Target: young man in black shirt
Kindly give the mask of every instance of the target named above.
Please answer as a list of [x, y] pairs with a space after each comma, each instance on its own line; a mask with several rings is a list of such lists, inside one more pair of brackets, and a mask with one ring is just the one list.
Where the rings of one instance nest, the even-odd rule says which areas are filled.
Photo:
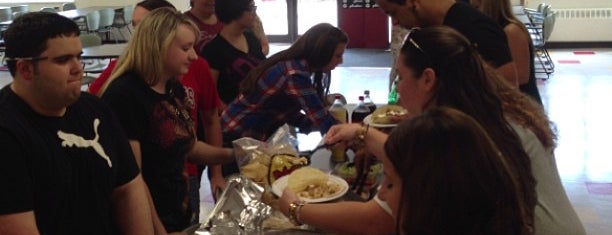
[[383, 11], [392, 18], [394, 24], [398, 24], [408, 29], [415, 27], [424, 27], [436, 25], [446, 25], [460, 32], [472, 42], [483, 58], [487, 62], [506, 78], [509, 83], [518, 87], [518, 79], [515, 65], [512, 58], [504, 31], [497, 23], [477, 10], [473, 7], [460, 1], [450, 0], [377, 0], [378, 4]]
[[54, 13], [36, 12], [21, 16], [15, 20], [4, 33], [6, 48], [6, 61], [14, 81], [0, 90], [0, 188], [4, 189], [0, 196], [0, 234], [98, 234], [102, 235], [121, 234], [144, 234], [149, 235], [154, 233], [149, 204], [146, 195], [146, 189], [128, 142], [111, 110], [97, 98], [81, 91], [81, 84], [83, 73], [80, 57], [82, 51], [78, 26], [71, 20]]

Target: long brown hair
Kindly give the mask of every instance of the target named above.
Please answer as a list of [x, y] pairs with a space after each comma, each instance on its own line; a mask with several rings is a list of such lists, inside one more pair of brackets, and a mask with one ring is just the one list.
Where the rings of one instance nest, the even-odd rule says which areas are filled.
[[455, 109], [444, 107], [436, 107], [428, 110], [419, 116], [399, 124], [390, 135], [384, 146], [386, 154], [401, 179], [402, 189], [398, 205], [396, 225], [396, 234], [497, 234], [504, 235], [529, 234], [528, 221], [523, 215], [520, 191], [515, 171], [501, 154], [483, 128], [471, 117]]
[[[307, 31], [291, 46], [287, 49], [277, 53], [265, 60], [256, 67], [251, 70], [243, 81], [240, 86], [240, 92], [244, 94], [250, 94], [255, 90], [258, 79], [263, 76], [264, 72], [277, 63], [283, 61], [297, 59], [302, 59], [306, 60], [310, 69], [314, 72], [320, 72], [331, 60], [336, 48], [339, 44], [348, 43], [348, 38], [342, 30], [327, 23], [321, 23], [312, 27]], [[321, 93], [323, 91], [316, 91]]]
[[475, 0], [479, 2], [478, 8], [484, 14], [495, 20], [495, 21], [499, 23], [505, 21], [507, 21], [514, 24], [522, 30], [525, 34], [529, 35], [528, 31], [524, 24], [516, 17], [512, 11], [512, 6], [510, 0]]
[[485, 129], [513, 170], [517, 172], [518, 181], [521, 185], [519, 189], [522, 199], [524, 214], [532, 227], [534, 218], [534, 210], [537, 200], [535, 189], [536, 182], [531, 170], [531, 160], [524, 150], [520, 139], [506, 118], [502, 105], [502, 101], [491, 83], [492, 79], [485, 70], [483, 61], [473, 45], [463, 36], [453, 29], [445, 26], [433, 26], [417, 30], [414, 30], [408, 35], [409, 39], [402, 48], [400, 58], [402, 64], [415, 70], [417, 74], [421, 74], [427, 68], [432, 68], [435, 72], [437, 78], [432, 96], [426, 103], [422, 109], [426, 109], [438, 106], [448, 106], [459, 110], [471, 116]]
[[510, 85], [505, 78], [498, 73], [490, 66], [486, 66], [486, 69], [491, 82], [502, 101], [502, 105], [505, 115], [513, 121], [533, 132], [541, 143], [547, 150], [552, 151], [556, 146], [556, 142], [557, 138], [556, 134], [555, 125], [549, 119], [541, 105], [533, 99]]

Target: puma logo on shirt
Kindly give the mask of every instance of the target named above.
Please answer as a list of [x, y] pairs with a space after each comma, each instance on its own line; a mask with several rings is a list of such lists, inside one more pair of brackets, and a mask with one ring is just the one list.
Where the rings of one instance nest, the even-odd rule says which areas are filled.
[[57, 132], [58, 137], [63, 140], [61, 144], [64, 147], [70, 147], [77, 146], [75, 147], [85, 148], [92, 147], [101, 157], [107, 161], [109, 167], [112, 167], [112, 163], [110, 159], [106, 154], [102, 146], [98, 141], [99, 140], [98, 127], [100, 123], [100, 119], [96, 118], [93, 123], [94, 133], [95, 131], [95, 137], [91, 140], [87, 140], [80, 136], [71, 133], [67, 133], [62, 131], [61, 130]]

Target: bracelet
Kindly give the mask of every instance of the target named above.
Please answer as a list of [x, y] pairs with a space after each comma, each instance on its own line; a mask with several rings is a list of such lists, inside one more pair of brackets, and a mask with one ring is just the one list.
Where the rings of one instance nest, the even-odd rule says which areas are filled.
[[370, 125], [368, 124], [364, 124], [366, 125], [362, 125], [362, 126], [359, 130], [357, 134], [357, 138], [362, 142], [366, 140], [365, 139], [367, 135], [369, 128]]
[[301, 208], [307, 203], [303, 201], [296, 201], [289, 204], [289, 218], [292, 223], [297, 226], [303, 225], [302, 224], [300, 220], [300, 214]]

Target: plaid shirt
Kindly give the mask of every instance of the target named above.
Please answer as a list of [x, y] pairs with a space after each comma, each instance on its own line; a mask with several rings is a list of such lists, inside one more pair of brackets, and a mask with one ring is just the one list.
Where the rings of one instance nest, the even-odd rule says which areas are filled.
[[291, 60], [280, 62], [268, 69], [258, 81], [256, 90], [251, 94], [247, 95], [241, 94], [230, 104], [224, 112], [221, 119], [224, 133], [233, 136], [250, 137], [264, 141], [281, 126], [286, 123], [300, 128], [300, 132], [309, 133], [314, 127], [318, 127], [322, 134], [326, 133], [329, 128], [337, 122], [324, 106], [323, 102], [318, 96], [309, 71], [306, 60]]

